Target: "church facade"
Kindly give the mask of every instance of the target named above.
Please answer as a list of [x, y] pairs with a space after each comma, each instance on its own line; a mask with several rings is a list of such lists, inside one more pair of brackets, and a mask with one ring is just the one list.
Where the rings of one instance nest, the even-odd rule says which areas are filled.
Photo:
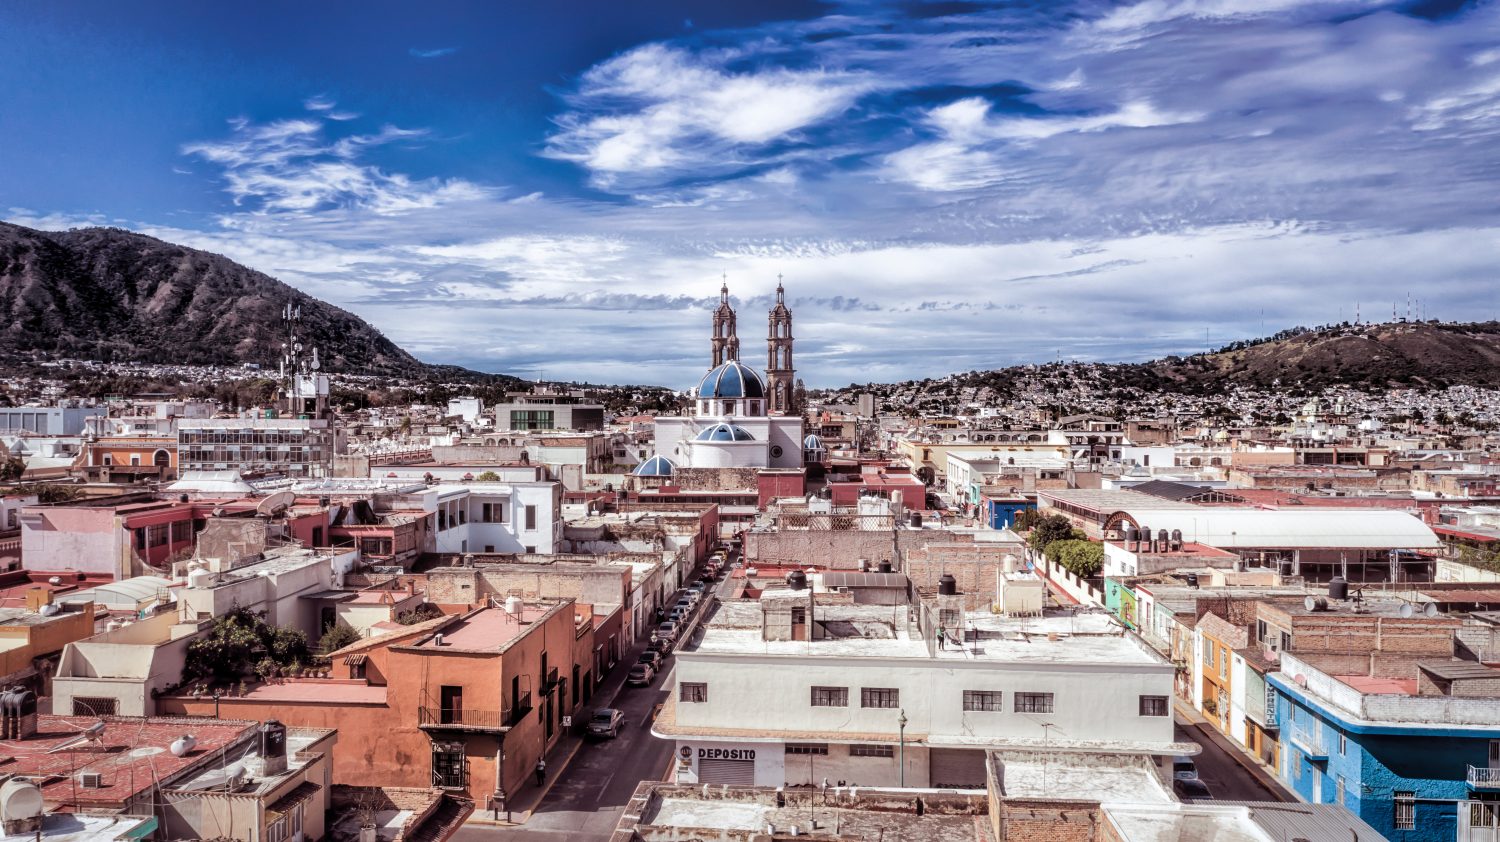
[[792, 312], [786, 307], [783, 287], [778, 282], [775, 305], [769, 312], [766, 375], [741, 362], [736, 314], [730, 302], [727, 283], [721, 289], [720, 302], [712, 316], [711, 367], [690, 393], [691, 409], [687, 415], [655, 418], [655, 455], [636, 468], [637, 476], [668, 476], [674, 468], [800, 468], [803, 464], [803, 418], [791, 412], [794, 385]]

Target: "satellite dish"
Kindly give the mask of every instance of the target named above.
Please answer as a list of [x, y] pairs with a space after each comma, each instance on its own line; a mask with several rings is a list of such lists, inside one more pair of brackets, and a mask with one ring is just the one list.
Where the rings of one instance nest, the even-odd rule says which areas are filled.
[[296, 494], [287, 490], [269, 495], [257, 504], [256, 513], [262, 515], [273, 515], [291, 506], [296, 500]]
[[1411, 604], [1407, 603], [1401, 606], [1399, 610], [1400, 616], [1403, 618], [1411, 618], [1416, 613], [1414, 608]]
[[1436, 603], [1429, 602], [1424, 607], [1423, 612], [1426, 617], [1431, 618], [1437, 617], [1440, 613]]

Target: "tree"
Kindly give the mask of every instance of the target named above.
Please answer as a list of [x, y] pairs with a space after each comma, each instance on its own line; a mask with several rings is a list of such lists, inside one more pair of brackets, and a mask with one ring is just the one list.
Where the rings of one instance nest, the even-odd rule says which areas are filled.
[[187, 648], [183, 672], [183, 681], [201, 679], [227, 683], [237, 681], [252, 670], [263, 677], [269, 674], [266, 669], [288, 668], [296, 664], [306, 663], [310, 658], [306, 635], [299, 630], [269, 625], [264, 618], [264, 612], [255, 612], [245, 607], [237, 606], [228, 612], [215, 618], [207, 634], [190, 642]]
[[487, 470], [476, 476], [476, 481], [483, 482], [498, 482], [501, 478], [495, 471]]
[[804, 381], [799, 377], [795, 382], [791, 398], [790, 414], [799, 415], [805, 413], [807, 406], [807, 390]]
[[72, 501], [82, 496], [82, 491], [77, 485], [58, 483], [27, 483], [13, 487], [10, 493], [21, 496], [37, 496], [39, 503], [55, 503]]
[[424, 602], [412, 609], [401, 613], [396, 617], [396, 622], [402, 625], [415, 625], [441, 616], [442, 612], [436, 605]]
[[1035, 551], [1044, 552], [1047, 547], [1054, 542], [1073, 538], [1074, 530], [1071, 522], [1064, 515], [1051, 515], [1039, 519], [1032, 527], [1028, 539], [1029, 546]]
[[1104, 553], [1102, 545], [1088, 540], [1066, 539], [1053, 542], [1045, 548], [1048, 560], [1081, 578], [1093, 577], [1102, 569], [1104, 561]]
[[10, 456], [5, 459], [3, 463], [0, 463], [0, 481], [10, 482], [20, 479], [26, 468], [26, 464], [24, 460], [18, 457]]
[[318, 650], [324, 656], [343, 648], [362, 639], [359, 633], [345, 622], [337, 622], [324, 632], [318, 643]]

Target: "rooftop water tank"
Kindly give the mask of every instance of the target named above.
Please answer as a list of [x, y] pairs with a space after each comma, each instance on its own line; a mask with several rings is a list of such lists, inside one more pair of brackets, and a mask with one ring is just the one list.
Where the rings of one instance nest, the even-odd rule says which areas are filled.
[[180, 737], [172, 742], [169, 747], [169, 750], [174, 757], [184, 757], [196, 746], [197, 742], [196, 738], [192, 734], [188, 734]]
[[504, 609], [507, 613], [517, 617], [521, 615], [524, 609], [524, 603], [523, 599], [517, 596], [508, 596], [504, 602]]
[[1328, 585], [1328, 595], [1330, 599], [1337, 600], [1347, 600], [1349, 596], [1349, 585], [1346, 579], [1341, 576], [1335, 576], [1330, 581]]
[[938, 591], [939, 595], [952, 596], [958, 594], [956, 580], [953, 575], [945, 573], [939, 579]]
[[799, 570], [787, 574], [786, 581], [789, 587], [794, 590], [802, 590], [807, 588], [808, 582], [807, 574]]
[[39, 829], [44, 807], [44, 799], [38, 786], [30, 780], [13, 777], [0, 786], [0, 822], [6, 835], [16, 835], [35, 832]]

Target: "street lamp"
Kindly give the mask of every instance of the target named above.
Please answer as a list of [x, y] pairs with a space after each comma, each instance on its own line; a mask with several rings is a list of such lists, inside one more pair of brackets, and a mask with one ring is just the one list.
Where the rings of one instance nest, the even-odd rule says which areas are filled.
[[898, 721], [900, 750], [899, 753], [899, 763], [900, 787], [905, 788], [904, 740], [904, 731], [908, 721], [903, 709], [900, 710]]

